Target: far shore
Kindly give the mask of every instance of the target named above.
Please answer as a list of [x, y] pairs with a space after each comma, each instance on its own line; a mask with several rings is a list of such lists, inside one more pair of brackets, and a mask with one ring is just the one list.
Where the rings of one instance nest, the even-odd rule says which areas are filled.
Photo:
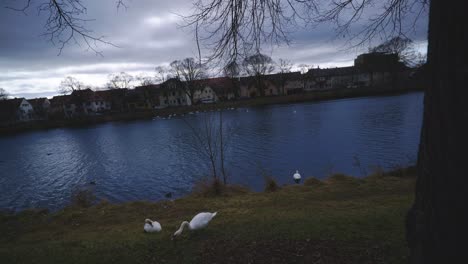
[[0, 126], [0, 135], [8, 135], [37, 130], [51, 129], [65, 127], [77, 127], [90, 126], [107, 122], [118, 121], [129, 121], [151, 119], [157, 116], [162, 117], [173, 115], [180, 115], [198, 111], [200, 112], [225, 109], [233, 108], [259, 106], [278, 104], [285, 104], [339, 99], [348, 98], [372, 96], [392, 95], [423, 90], [418, 89], [402, 88], [381, 89], [373, 88], [357, 88], [353, 89], [345, 89], [318, 91], [289, 95], [243, 99], [220, 102], [212, 104], [205, 104], [181, 107], [172, 107], [161, 109], [157, 109], [150, 111], [129, 112], [121, 113], [109, 113], [100, 115], [86, 116], [78, 118], [58, 120], [40, 120], [14, 124], [16, 125], [4, 127]]

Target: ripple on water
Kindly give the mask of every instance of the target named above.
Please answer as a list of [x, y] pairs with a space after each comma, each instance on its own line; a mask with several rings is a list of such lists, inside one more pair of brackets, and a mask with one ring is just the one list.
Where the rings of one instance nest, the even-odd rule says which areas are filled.
[[[96, 181], [95, 190], [97, 196], [115, 202], [120, 202], [138, 199], [153, 200], [164, 199], [165, 193], [172, 192], [174, 198], [191, 192], [193, 183], [210, 174], [210, 164], [206, 158], [202, 158], [200, 149], [193, 145], [193, 131], [187, 126], [186, 121], [199, 128], [207, 116], [219, 112], [209, 112], [178, 117], [166, 120], [109, 123], [87, 128], [71, 128], [40, 131], [13, 136], [0, 137], [0, 208], [20, 209], [37, 206], [57, 209], [67, 204], [73, 189], [88, 185], [90, 181]], [[223, 111], [224, 127], [230, 131], [226, 141], [226, 168], [230, 176], [229, 182], [247, 185], [254, 190], [263, 190], [263, 174], [269, 174], [276, 178], [280, 184], [291, 182], [292, 173], [298, 168], [304, 177], [312, 176], [321, 178], [332, 172], [340, 172], [360, 176], [362, 172], [355, 165], [355, 156], [359, 158], [362, 167], [368, 169], [372, 165], [380, 165], [387, 169], [397, 165], [405, 165], [415, 161], [419, 140], [422, 112], [422, 92], [394, 96], [358, 98], [332, 101], [245, 108]]]

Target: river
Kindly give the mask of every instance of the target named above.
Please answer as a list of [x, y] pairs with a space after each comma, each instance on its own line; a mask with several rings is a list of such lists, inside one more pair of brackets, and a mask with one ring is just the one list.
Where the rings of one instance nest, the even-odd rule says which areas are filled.
[[[207, 112], [175, 117], [168, 119], [156, 118], [152, 120], [125, 122], [112, 122], [90, 127], [53, 129], [0, 137], [0, 209], [48, 208], [55, 210], [68, 204], [73, 190], [92, 185], [96, 196], [114, 202], [137, 200], [161, 200], [170, 191], [174, 197], [180, 197], [190, 192], [195, 182], [210, 174], [209, 160], [204, 157], [199, 147], [194, 146], [194, 132], [190, 127], [199, 128], [209, 117], [218, 118], [219, 112]], [[366, 97], [294, 104], [231, 109], [223, 111], [223, 124], [225, 129], [226, 155], [226, 168], [229, 182], [247, 186], [256, 192], [262, 190], [264, 183], [264, 175], [272, 176], [281, 184], [292, 183], [292, 174], [298, 169], [303, 178], [312, 177], [323, 178], [335, 171], [360, 177], [370, 172], [377, 166], [387, 169], [414, 164], [416, 160], [422, 121], [423, 93], [417, 92], [391, 96]]]

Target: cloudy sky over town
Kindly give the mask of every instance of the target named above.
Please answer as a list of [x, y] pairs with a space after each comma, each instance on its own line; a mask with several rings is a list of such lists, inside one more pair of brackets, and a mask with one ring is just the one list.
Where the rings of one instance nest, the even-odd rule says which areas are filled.
[[[31, 98], [42, 96], [50, 97], [57, 94], [59, 83], [67, 76], [72, 76], [94, 87], [104, 87], [110, 74], [124, 71], [133, 75], [154, 75], [155, 66], [168, 64], [173, 60], [196, 56], [197, 52], [193, 31], [189, 28], [181, 28], [182, 20], [179, 14], [189, 14], [193, 3], [191, 0], [173, 0], [169, 1], [139, 0], [127, 1], [127, 8], [116, 9], [116, 0], [83, 1], [87, 9], [86, 18], [95, 19], [86, 23], [87, 27], [91, 28], [96, 36], [104, 35], [106, 39], [116, 45], [99, 45], [98, 50], [102, 51], [103, 56], [99, 56], [95, 52], [87, 50], [85, 46], [67, 45], [59, 56], [59, 49], [43, 36], [47, 13], [39, 13], [33, 5], [23, 13], [6, 8], [5, 6], [21, 7], [20, 3], [25, 1], [2, 0], [0, 10], [0, 87], [5, 89], [11, 96]], [[329, 24], [314, 28], [305, 28], [297, 27], [292, 29], [290, 46], [267, 48], [263, 51], [274, 59], [285, 58], [296, 64], [306, 64], [323, 67], [352, 66], [354, 57], [369, 49], [368, 45], [350, 49], [345, 44], [345, 39], [335, 37], [335, 33]], [[419, 20], [411, 36], [420, 50], [424, 52], [427, 19], [423, 18]], [[208, 54], [208, 50], [203, 50], [203, 54]]]

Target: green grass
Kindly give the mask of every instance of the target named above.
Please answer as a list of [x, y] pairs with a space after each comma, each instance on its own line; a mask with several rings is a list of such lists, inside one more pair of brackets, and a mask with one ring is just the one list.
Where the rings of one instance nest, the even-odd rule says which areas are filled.
[[[301, 185], [287, 186], [269, 193], [234, 192], [218, 197], [206, 197], [202, 195], [192, 195], [178, 200], [153, 203], [149, 202], [134, 202], [122, 204], [102, 203], [85, 209], [69, 208], [49, 215], [43, 211], [26, 211], [13, 215], [0, 215], [0, 259], [2, 263], [215, 263], [406, 263], [408, 252], [404, 238], [404, 217], [413, 199], [414, 177], [374, 176], [363, 179], [356, 179], [345, 176], [333, 176], [318, 185], [305, 186]], [[197, 213], [203, 211], [219, 212], [206, 229], [193, 232], [185, 232], [177, 240], [171, 241], [171, 236], [183, 220], [189, 220]], [[145, 234], [142, 230], [145, 218], [158, 219], [164, 230], [160, 233]]]

